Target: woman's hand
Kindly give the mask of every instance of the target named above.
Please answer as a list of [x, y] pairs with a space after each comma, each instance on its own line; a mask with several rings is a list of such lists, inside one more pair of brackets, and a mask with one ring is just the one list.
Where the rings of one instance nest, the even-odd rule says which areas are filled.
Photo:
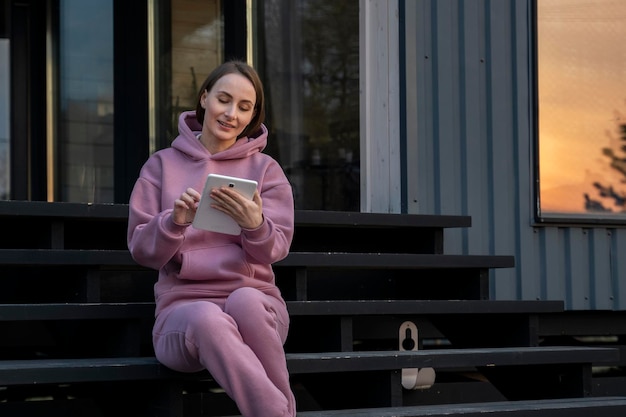
[[195, 217], [196, 212], [201, 196], [199, 192], [192, 188], [187, 188], [186, 191], [181, 194], [180, 198], [174, 201], [173, 220], [175, 223], [184, 225], [192, 223]]
[[243, 229], [254, 229], [260, 226], [263, 222], [262, 201], [258, 189], [254, 192], [252, 200], [245, 197], [237, 191], [228, 187], [213, 188], [210, 195], [213, 200], [211, 206], [233, 218]]

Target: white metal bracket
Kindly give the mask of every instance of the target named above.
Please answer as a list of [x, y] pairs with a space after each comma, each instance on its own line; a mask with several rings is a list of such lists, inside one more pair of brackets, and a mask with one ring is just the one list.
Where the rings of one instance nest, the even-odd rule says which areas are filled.
[[[421, 389], [429, 389], [434, 383], [436, 375], [433, 368], [406, 368], [402, 370], [402, 386], [406, 389], [412, 390]], [[399, 328], [399, 351], [417, 351], [419, 346], [418, 331], [417, 326], [412, 321], [404, 321]]]

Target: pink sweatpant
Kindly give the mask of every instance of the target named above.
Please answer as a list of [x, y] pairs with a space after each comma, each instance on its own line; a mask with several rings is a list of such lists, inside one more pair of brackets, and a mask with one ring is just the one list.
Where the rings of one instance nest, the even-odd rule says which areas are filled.
[[206, 368], [216, 381], [235, 402], [244, 417], [291, 417], [296, 415], [295, 399], [291, 390], [283, 345], [288, 333], [289, 315], [282, 301], [252, 288], [245, 287], [236, 290], [225, 299], [198, 300], [186, 302], [179, 302], [163, 310], [156, 319], [153, 331], [153, 341], [156, 357], [163, 364], [171, 369], [183, 372], [196, 372]]

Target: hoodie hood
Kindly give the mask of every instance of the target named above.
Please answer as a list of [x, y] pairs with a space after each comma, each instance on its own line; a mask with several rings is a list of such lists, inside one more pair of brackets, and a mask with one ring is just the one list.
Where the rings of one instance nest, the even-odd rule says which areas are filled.
[[262, 124], [260, 130], [255, 134], [256, 136], [243, 137], [239, 139], [228, 149], [215, 154], [211, 154], [198, 139], [198, 135], [202, 132], [202, 125], [197, 119], [195, 111], [185, 111], [179, 117], [179, 121], [178, 126], [179, 134], [172, 143], [171, 147], [174, 148], [187, 155], [194, 160], [204, 160], [208, 159], [217, 160], [230, 160], [243, 158], [262, 151], [267, 146], [268, 131], [266, 126]]

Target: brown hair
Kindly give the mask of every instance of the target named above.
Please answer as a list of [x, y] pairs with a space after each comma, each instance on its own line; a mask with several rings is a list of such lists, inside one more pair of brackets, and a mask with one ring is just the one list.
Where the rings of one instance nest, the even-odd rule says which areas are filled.
[[200, 103], [202, 95], [206, 89], [208, 93], [218, 80], [224, 76], [230, 74], [240, 74], [247, 78], [252, 83], [256, 93], [255, 113], [250, 122], [237, 138], [254, 135], [259, 129], [265, 118], [265, 109], [263, 85], [255, 69], [245, 62], [237, 60], [232, 60], [224, 63], [214, 69], [208, 76], [203, 83], [199, 91], [197, 99], [196, 115], [198, 122], [203, 123], [205, 112]]

